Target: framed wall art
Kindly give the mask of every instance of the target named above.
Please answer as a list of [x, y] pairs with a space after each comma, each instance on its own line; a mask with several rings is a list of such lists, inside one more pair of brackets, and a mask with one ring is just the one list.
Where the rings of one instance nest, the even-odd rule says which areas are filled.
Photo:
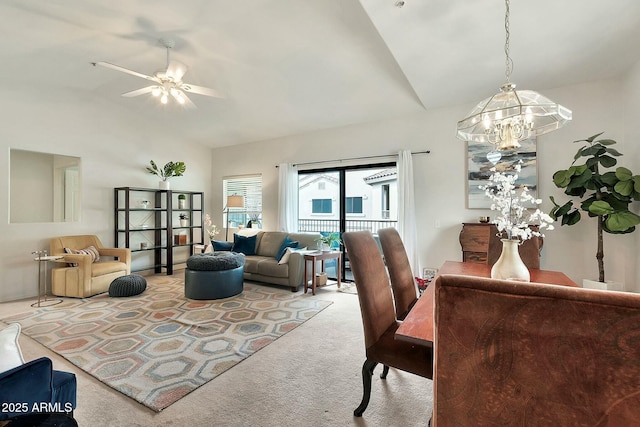
[[[488, 184], [488, 179], [491, 174], [490, 169], [495, 165], [486, 157], [491, 151], [492, 155], [488, 157], [497, 162], [495, 166], [497, 171], [503, 172], [512, 171], [515, 165], [522, 159], [521, 171], [516, 182], [517, 186], [527, 186], [532, 195], [537, 196], [537, 147], [535, 137], [521, 141], [521, 147], [516, 150], [511, 150], [498, 152], [494, 151], [495, 145], [485, 143], [467, 142], [467, 209], [490, 209], [491, 203], [479, 186]], [[499, 153], [499, 160], [495, 159], [496, 153]]]

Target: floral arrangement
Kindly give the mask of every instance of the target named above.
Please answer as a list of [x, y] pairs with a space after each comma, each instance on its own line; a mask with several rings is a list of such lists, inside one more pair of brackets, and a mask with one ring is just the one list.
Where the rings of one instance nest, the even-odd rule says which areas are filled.
[[425, 279], [415, 276], [415, 279], [417, 283], [420, 295], [424, 292], [429, 285], [431, 281], [432, 280], [427, 278]]
[[[506, 239], [523, 241], [536, 236], [545, 237], [540, 231], [544, 229], [553, 230], [553, 219], [547, 214], [537, 208], [531, 213], [525, 204], [541, 205], [542, 200], [534, 198], [525, 185], [519, 191], [515, 184], [521, 169], [521, 161], [513, 167], [516, 173], [509, 174], [496, 171], [495, 166], [489, 170], [493, 173], [489, 179], [489, 184], [479, 187], [492, 202], [491, 210], [499, 211], [499, 215], [493, 222], [502, 236], [506, 233]], [[529, 224], [538, 224], [538, 231], [531, 230]]]
[[204, 220], [205, 229], [209, 236], [209, 240], [214, 240], [215, 236], [220, 232], [218, 228], [215, 224], [213, 224], [212, 220], [209, 214], [206, 214]]

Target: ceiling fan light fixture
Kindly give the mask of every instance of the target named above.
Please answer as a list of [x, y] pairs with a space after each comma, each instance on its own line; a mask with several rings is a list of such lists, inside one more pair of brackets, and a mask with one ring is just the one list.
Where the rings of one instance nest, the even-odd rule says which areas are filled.
[[101, 61], [90, 63], [94, 66], [99, 66], [104, 67], [138, 77], [155, 83], [152, 85], [139, 89], [123, 93], [122, 96], [129, 97], [134, 97], [151, 93], [152, 96], [158, 98], [163, 105], [168, 104], [170, 96], [176, 100], [179, 104], [184, 105], [190, 108], [195, 108], [195, 106], [186, 94], [188, 92], [211, 97], [224, 98], [224, 96], [212, 89], [200, 86], [186, 84], [182, 79], [184, 75], [187, 71], [187, 67], [179, 61], [172, 61], [170, 58], [170, 49], [174, 47], [175, 43], [169, 39], [160, 39], [160, 43], [166, 48], [167, 54], [167, 61], [165, 69], [157, 72], [152, 75], [148, 75], [106, 62]]
[[185, 97], [182, 91], [172, 88], [171, 93], [178, 103], [182, 105], [185, 103]]
[[516, 85], [510, 82], [513, 63], [509, 55], [509, 0], [505, 0], [506, 11], [505, 18], [506, 42], [505, 40], [506, 72], [507, 82], [500, 88], [500, 92], [478, 103], [464, 119], [458, 121], [456, 135], [459, 139], [472, 142], [490, 143], [495, 145], [499, 151], [515, 149], [520, 146], [519, 141], [547, 133], [559, 129], [572, 119], [572, 112], [565, 107], [534, 91], [528, 90], [515, 91]]

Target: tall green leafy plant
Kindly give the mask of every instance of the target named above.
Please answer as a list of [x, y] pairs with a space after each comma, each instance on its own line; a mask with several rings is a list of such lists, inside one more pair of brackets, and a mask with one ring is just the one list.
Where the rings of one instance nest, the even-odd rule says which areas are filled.
[[574, 143], [586, 143], [577, 152], [570, 167], [565, 170], [558, 170], [553, 176], [554, 185], [564, 190], [564, 194], [580, 199], [580, 207], [573, 207], [573, 199], [561, 205], [551, 197], [554, 206], [549, 215], [555, 219], [562, 218], [561, 225], [573, 225], [579, 222], [582, 216], [580, 210], [597, 219], [597, 249], [596, 258], [598, 263], [599, 281], [605, 282], [603, 236], [603, 232], [614, 234], [632, 233], [640, 222], [640, 216], [630, 211], [629, 206], [633, 200], [640, 200], [640, 175], [635, 175], [626, 167], [618, 167], [614, 170], [604, 171], [617, 165], [616, 157], [623, 155], [612, 147], [617, 141], [610, 139], [597, 139], [603, 133], [599, 133], [583, 140], [574, 141]]

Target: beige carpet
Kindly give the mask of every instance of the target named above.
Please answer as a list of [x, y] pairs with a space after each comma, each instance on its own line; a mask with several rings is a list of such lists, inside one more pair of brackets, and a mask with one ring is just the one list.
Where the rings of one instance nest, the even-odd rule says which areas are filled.
[[[364, 427], [387, 426], [426, 426], [432, 408], [432, 381], [392, 369], [386, 381], [378, 377], [381, 368], [376, 368], [370, 405], [362, 418], [353, 418], [353, 411], [362, 397], [361, 367], [364, 360], [364, 349], [358, 297], [337, 292], [334, 286], [318, 289], [314, 298], [334, 303], [311, 319], [241, 363], [196, 390], [159, 413], [149, 409], [98, 381], [63, 358], [26, 336], [22, 336], [20, 341], [25, 358], [29, 360], [44, 356], [52, 358], [55, 368], [75, 372], [78, 378], [78, 407], [74, 413], [80, 427], [101, 425], [140, 426], [187, 426], [192, 427], [235, 426], [351, 426]], [[0, 304], [2, 317], [31, 310], [32, 299]]]
[[112, 298], [105, 294], [83, 299], [67, 299], [58, 305], [45, 307], [2, 319], [5, 323], [14, 322], [21, 324], [23, 333], [62, 356], [106, 384], [154, 410], [162, 410], [305, 322], [331, 304], [305, 295], [297, 296], [285, 289], [246, 284], [241, 294], [229, 298], [212, 301], [198, 301], [185, 298], [183, 280], [174, 276], [153, 276], [148, 278], [146, 290], [141, 294], [124, 298]]
[[336, 291], [343, 293], [355, 295], [357, 295], [357, 291], [356, 286], [354, 282], [343, 282], [340, 288]]

